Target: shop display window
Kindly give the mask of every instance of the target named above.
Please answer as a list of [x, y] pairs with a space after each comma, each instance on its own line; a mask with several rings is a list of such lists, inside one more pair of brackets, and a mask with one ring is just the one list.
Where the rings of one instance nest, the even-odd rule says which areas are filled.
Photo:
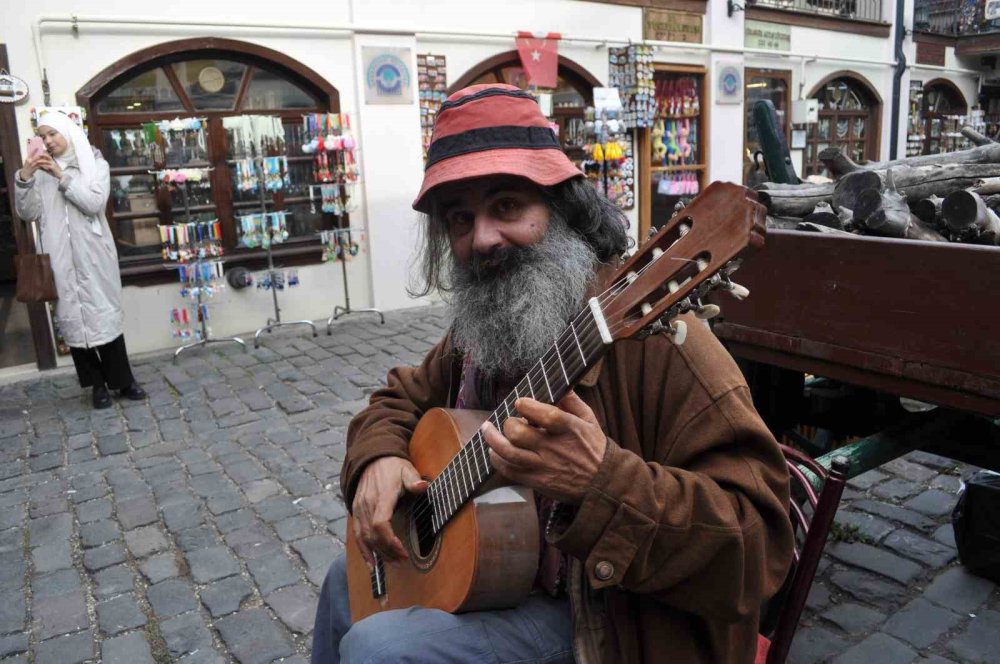
[[938, 80], [929, 82], [923, 89], [919, 115], [917, 121], [921, 130], [921, 153], [926, 155], [972, 148], [972, 143], [960, 133], [964, 125], [969, 124], [968, 108], [960, 91], [949, 81]]
[[[758, 101], [766, 100], [771, 102], [774, 106], [781, 131], [786, 134], [786, 140], [791, 142], [789, 116], [791, 101], [791, 71], [783, 71], [747, 69], [745, 73], [745, 129], [744, 152], [744, 183], [746, 184], [751, 173], [755, 168], [753, 155], [761, 149], [753, 114], [754, 107]], [[826, 132], [829, 133], [829, 120], [826, 125]]]
[[823, 83], [813, 95], [819, 102], [818, 122], [808, 125], [808, 130], [803, 177], [811, 175], [829, 176], [827, 169], [819, 159], [819, 153], [831, 146], [837, 146], [854, 161], [860, 163], [877, 159], [878, 141], [878, 119], [880, 111], [880, 104], [872, 92], [857, 79], [845, 76]]
[[[303, 114], [338, 112], [336, 90], [313, 83], [298, 71], [252, 54], [238, 53], [223, 57], [216, 48], [208, 58], [191, 48], [189, 59], [180, 59], [175, 55], [137, 65], [135, 76], [126, 72], [123, 84], [110, 84], [96, 91], [90, 99], [91, 134], [110, 165], [113, 185], [107, 211], [123, 269], [148, 265], [151, 273], [162, 257], [158, 226], [184, 219], [184, 203], [179, 189], [160, 186], [149, 170], [197, 168], [212, 169], [203, 181], [188, 184], [190, 210], [195, 221], [219, 220], [222, 226], [223, 246], [227, 253], [251, 255], [254, 251], [238, 247], [237, 217], [249, 210], [260, 210], [260, 196], [236, 188], [232, 135], [222, 127], [222, 117], [237, 115], [264, 115], [280, 117], [286, 131], [281, 155], [287, 158], [289, 185], [278, 195], [266, 197], [268, 209], [288, 211], [290, 247], [319, 245], [318, 231], [334, 227], [335, 218], [310, 199], [309, 185], [315, 184], [312, 157], [303, 153]], [[143, 126], [153, 122], [172, 121], [178, 118], [186, 122], [198, 119], [199, 130], [161, 132], [154, 149]]]

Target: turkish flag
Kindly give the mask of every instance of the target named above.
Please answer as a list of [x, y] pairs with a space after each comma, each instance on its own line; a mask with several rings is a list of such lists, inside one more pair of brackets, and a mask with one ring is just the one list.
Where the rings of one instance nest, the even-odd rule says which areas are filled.
[[543, 88], [557, 88], [558, 53], [557, 49], [558, 41], [561, 37], [561, 33], [538, 34], [520, 31], [517, 34], [516, 43], [522, 64], [530, 84]]

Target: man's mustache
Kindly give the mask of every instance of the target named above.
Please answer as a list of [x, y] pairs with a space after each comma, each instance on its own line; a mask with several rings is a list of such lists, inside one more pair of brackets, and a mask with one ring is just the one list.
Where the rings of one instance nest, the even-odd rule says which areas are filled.
[[532, 247], [510, 247], [496, 250], [489, 254], [483, 254], [475, 253], [465, 266], [469, 273], [477, 280], [486, 280], [495, 278], [508, 272], [520, 266], [531, 259], [534, 254]]

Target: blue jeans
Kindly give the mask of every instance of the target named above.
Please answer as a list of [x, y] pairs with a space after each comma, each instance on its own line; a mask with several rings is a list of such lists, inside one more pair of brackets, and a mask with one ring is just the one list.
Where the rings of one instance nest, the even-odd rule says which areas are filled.
[[439, 610], [416, 607], [377, 613], [351, 626], [346, 573], [346, 557], [342, 556], [332, 563], [321, 590], [313, 635], [312, 664], [431, 664], [436, 663], [477, 664], [572, 664], [573, 621], [567, 598], [554, 599], [538, 592], [515, 609], [477, 612], [454, 615]]

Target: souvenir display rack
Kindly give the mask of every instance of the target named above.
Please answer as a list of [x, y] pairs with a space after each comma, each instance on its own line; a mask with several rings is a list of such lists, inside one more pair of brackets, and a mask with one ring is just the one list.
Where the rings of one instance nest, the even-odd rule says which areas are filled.
[[[362, 313], [374, 313], [379, 315], [381, 325], [385, 323], [384, 314], [377, 308], [351, 309], [346, 264], [348, 260], [348, 255], [353, 256], [361, 251], [361, 245], [365, 240], [364, 229], [347, 227], [321, 232], [321, 240], [324, 246], [324, 260], [335, 258], [341, 262], [345, 305], [336, 305], [331, 316], [327, 320], [327, 334], [332, 335], [332, 323], [343, 316]], [[353, 239], [352, 233], [358, 233], [360, 242]]]
[[444, 55], [422, 54], [417, 54], [417, 66], [421, 127], [423, 151], [425, 161], [431, 140], [434, 124], [441, 106], [447, 98], [447, 74], [446, 59]]
[[586, 107], [584, 114], [584, 131], [587, 141], [583, 146], [585, 157], [579, 164], [588, 179], [597, 190], [622, 209], [627, 210], [634, 208], [635, 198], [635, 159], [632, 132], [625, 127], [618, 112], [604, 110], [600, 112], [600, 118], [594, 107]]
[[275, 328], [293, 326], [307, 326], [311, 329], [313, 338], [317, 336], [317, 331], [313, 322], [308, 320], [282, 321], [280, 305], [277, 297], [278, 284], [284, 282], [284, 273], [278, 269], [274, 262], [272, 248], [274, 244], [284, 242], [284, 232], [275, 233], [274, 215], [279, 213], [268, 213], [266, 195], [267, 191], [278, 191], [283, 185], [284, 179], [281, 173], [274, 175], [274, 167], [268, 168], [268, 159], [261, 154], [262, 146], [255, 141], [248, 146], [255, 153], [252, 158], [256, 174], [260, 205], [260, 213], [263, 224], [263, 231], [266, 235], [266, 243], [267, 268], [265, 272], [272, 295], [274, 314], [273, 318], [268, 317], [265, 325], [256, 330], [254, 337], [254, 348], [259, 348], [261, 335], [265, 332], [271, 333]]
[[163, 255], [169, 269], [177, 269], [180, 280], [184, 285], [181, 290], [182, 296], [195, 298], [196, 314], [189, 319], [187, 306], [172, 310], [170, 318], [180, 339], [190, 338], [188, 324], [196, 321], [198, 325], [194, 334], [196, 340], [178, 347], [172, 356], [175, 363], [182, 351], [215, 343], [237, 343], [246, 350], [246, 343], [239, 337], [212, 337], [208, 322], [209, 318], [207, 297], [214, 295], [214, 288], [222, 287], [223, 279], [221, 237], [217, 222], [194, 222], [191, 216], [188, 187], [190, 181], [203, 175], [208, 169], [188, 169], [183, 171], [171, 170], [149, 171], [157, 180], [180, 190], [184, 208], [186, 223], [160, 227], [161, 240], [163, 240]]
[[657, 228], [669, 219], [678, 203], [695, 196], [706, 185], [709, 129], [705, 67], [689, 65], [670, 65], [657, 63], [653, 65], [653, 76], [656, 101], [656, 116], [651, 128], [640, 129], [637, 152], [644, 156], [640, 160], [639, 183], [641, 200], [639, 237], [645, 237], [652, 228]]

